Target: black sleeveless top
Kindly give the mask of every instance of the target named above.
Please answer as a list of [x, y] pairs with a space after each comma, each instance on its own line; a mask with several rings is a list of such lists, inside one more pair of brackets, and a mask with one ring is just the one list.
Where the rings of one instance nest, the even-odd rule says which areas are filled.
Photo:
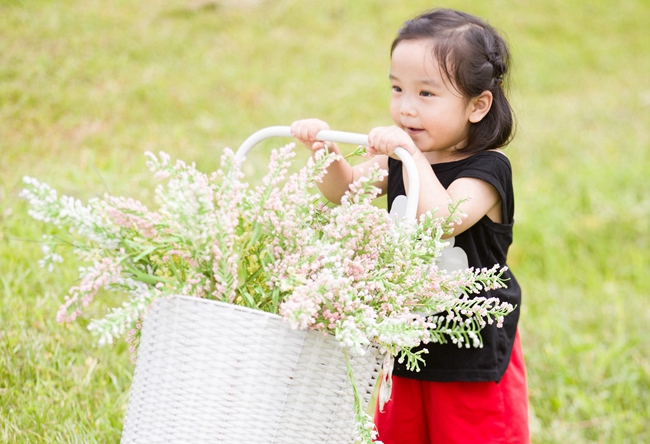
[[[508, 366], [516, 332], [521, 304], [521, 289], [509, 268], [504, 275], [507, 288], [483, 292], [476, 296], [496, 297], [517, 307], [505, 317], [502, 328], [496, 328], [496, 323], [486, 326], [481, 332], [484, 348], [460, 348], [449, 340], [446, 344], [430, 343], [417, 348], [427, 348], [430, 353], [421, 355], [427, 365], [420, 364], [420, 372], [407, 371], [405, 363], [400, 365], [395, 358], [393, 375], [428, 381], [499, 381]], [[456, 179], [466, 177], [480, 179], [492, 185], [499, 193], [502, 203], [502, 223], [495, 223], [485, 216], [470, 228], [455, 237], [455, 247], [461, 247], [467, 255], [469, 267], [490, 268], [496, 264], [506, 265], [507, 252], [513, 237], [514, 211], [514, 198], [511, 165], [506, 156], [497, 151], [485, 151], [461, 160], [431, 165], [434, 172], [445, 189]], [[396, 196], [405, 194], [401, 161], [389, 158], [389, 169], [387, 194], [389, 212]]]

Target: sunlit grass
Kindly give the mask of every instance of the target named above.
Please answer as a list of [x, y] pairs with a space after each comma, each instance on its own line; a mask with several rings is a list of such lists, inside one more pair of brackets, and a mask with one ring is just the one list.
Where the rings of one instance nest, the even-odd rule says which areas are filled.
[[[423, 1], [302, 2], [295, 0], [234, 2], [175, 0], [169, 2], [0, 0], [0, 387], [0, 442], [118, 442], [133, 368], [124, 343], [96, 349], [84, 325], [120, 299], [109, 294], [78, 323], [63, 327], [54, 321], [55, 312], [75, 277], [75, 263], [68, 262], [52, 275], [38, 268], [39, 240], [45, 228], [30, 220], [17, 196], [23, 174], [38, 177], [65, 193], [85, 199], [108, 191], [151, 201], [152, 184], [141, 153], [162, 150], [209, 171], [216, 169], [224, 146], [236, 147], [254, 130], [312, 116], [324, 118], [336, 129], [365, 132], [376, 125], [388, 124], [388, 46], [401, 21], [433, 5]], [[650, 4], [642, 0], [613, 2], [502, 0], [441, 2], [486, 17], [509, 37], [516, 62], [511, 88], [518, 119], [518, 135], [507, 151], [515, 170], [517, 200], [515, 241], [509, 261], [524, 290], [521, 332], [528, 365], [534, 443], [633, 443], [650, 441], [650, 341], [645, 331], [650, 324], [649, 277], [650, 161], [650, 39], [646, 39]], [[245, 168], [253, 182], [265, 166], [268, 147], [286, 142], [280, 139], [253, 152]]]

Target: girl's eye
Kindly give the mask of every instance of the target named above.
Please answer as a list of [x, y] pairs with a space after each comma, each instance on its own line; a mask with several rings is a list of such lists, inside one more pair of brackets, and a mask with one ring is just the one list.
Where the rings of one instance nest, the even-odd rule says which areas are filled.
[[434, 94], [427, 91], [421, 91], [420, 95], [424, 97], [430, 97], [434, 96]]
[[393, 93], [394, 92], [398, 92], [396, 93], [402, 92], [402, 89], [400, 87], [396, 86], [392, 86]]

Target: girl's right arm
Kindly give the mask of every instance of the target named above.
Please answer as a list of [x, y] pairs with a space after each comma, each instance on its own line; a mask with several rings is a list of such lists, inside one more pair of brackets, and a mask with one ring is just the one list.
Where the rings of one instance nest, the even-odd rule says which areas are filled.
[[[328, 167], [327, 174], [323, 177], [323, 181], [316, 184], [325, 198], [334, 203], [340, 204], [341, 199], [345, 193], [349, 189], [349, 185], [362, 176], [363, 170], [367, 171], [374, 163], [378, 164], [381, 169], [388, 170], [388, 165], [387, 156], [375, 156], [374, 158], [353, 167], [343, 158], [334, 162]], [[336, 144], [332, 142], [315, 141], [316, 134], [322, 130], [329, 130], [330, 128], [326, 122], [316, 119], [306, 119], [293, 122], [291, 126], [291, 131], [294, 137], [298, 138], [308, 149], [314, 153], [326, 147], [329, 151], [341, 155], [340, 151]], [[374, 184], [374, 185], [381, 189], [381, 194], [385, 194], [387, 187], [387, 180]]]

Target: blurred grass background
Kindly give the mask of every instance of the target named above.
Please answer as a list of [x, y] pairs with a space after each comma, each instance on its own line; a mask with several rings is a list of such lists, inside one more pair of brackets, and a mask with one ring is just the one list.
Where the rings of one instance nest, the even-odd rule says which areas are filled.
[[[511, 96], [518, 119], [518, 135], [506, 151], [514, 166], [517, 198], [515, 241], [509, 263], [525, 289], [521, 330], [528, 365], [533, 443], [650, 443], [650, 291], [649, 254], [650, 171], [650, 2], [644, 0], [586, 2], [579, 0], [407, 1], [189, 0], [154, 1], [0, 0], [0, 357], [0, 441], [9, 443], [118, 442], [133, 368], [124, 343], [97, 349], [84, 325], [120, 299], [109, 294], [77, 324], [61, 326], [54, 321], [55, 312], [75, 277], [76, 264], [70, 259], [52, 275], [38, 268], [39, 240], [46, 228], [27, 217], [25, 204], [18, 199], [23, 174], [36, 177], [82, 200], [106, 192], [150, 201], [153, 186], [142, 153], [161, 150], [213, 172], [224, 147], [236, 147], [251, 133], [268, 125], [286, 125], [299, 118], [321, 117], [337, 129], [364, 133], [376, 125], [389, 124], [388, 47], [401, 23], [421, 11], [436, 6], [457, 8], [486, 18], [509, 38], [515, 61]], [[264, 148], [251, 154], [246, 169], [253, 182], [266, 165]]]

